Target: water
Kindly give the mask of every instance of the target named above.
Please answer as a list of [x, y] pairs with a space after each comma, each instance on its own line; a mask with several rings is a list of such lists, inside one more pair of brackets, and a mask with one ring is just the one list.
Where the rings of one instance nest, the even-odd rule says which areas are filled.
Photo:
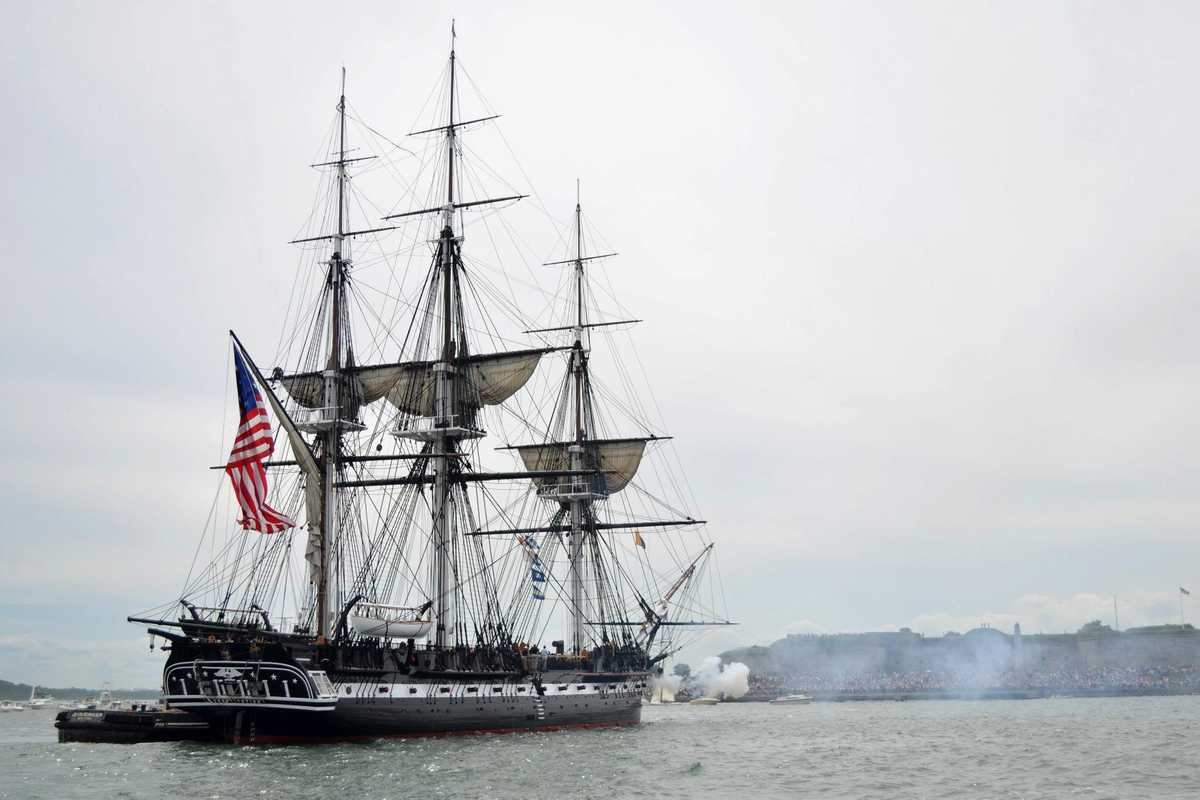
[[1019, 701], [876, 702], [790, 706], [731, 704], [712, 707], [646, 706], [641, 728], [298, 747], [240, 747], [178, 743], [133, 745], [57, 744], [49, 711], [0, 715], [0, 798], [173, 798], [251, 798], [365, 800], [413, 798], [724, 798], [1019, 798], [1023, 800], [1074, 798], [1200, 798], [1200, 696], [1158, 698], [1062, 699]]

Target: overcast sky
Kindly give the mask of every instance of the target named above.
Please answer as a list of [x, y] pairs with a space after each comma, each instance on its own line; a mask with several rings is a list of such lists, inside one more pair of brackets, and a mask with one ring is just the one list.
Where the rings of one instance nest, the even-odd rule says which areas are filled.
[[1198, 238], [1200, 7], [1192, 3], [853, 3], [355, 4], [338, 17], [336, 4], [32, 3], [4, 2], [0, 211], [4, 264], [0, 494], [6, 512], [0, 578], [0, 678], [55, 684], [157, 685], [162, 658], [123, 617], [176, 595], [195, 547], [229, 443], [221, 438], [230, 327], [254, 341], [275, 343], [298, 258], [287, 242], [307, 218], [315, 183], [307, 167], [326, 130], [344, 63], [356, 112], [389, 135], [404, 135], [445, 64], [450, 17], [458, 17], [459, 54], [501, 121], [537, 199], [567, 217], [580, 176], [590, 217], [622, 255], [607, 272], [625, 306], [647, 321], [635, 333], [658, 400], [718, 548], [731, 615], [744, 625], [710, 637], [711, 651], [801, 632], [911, 627], [930, 634], [1019, 621], [1026, 632], [1071, 630], [1120, 604], [1122, 626], [1178, 620], [1178, 586], [1200, 585], [1200, 422]]

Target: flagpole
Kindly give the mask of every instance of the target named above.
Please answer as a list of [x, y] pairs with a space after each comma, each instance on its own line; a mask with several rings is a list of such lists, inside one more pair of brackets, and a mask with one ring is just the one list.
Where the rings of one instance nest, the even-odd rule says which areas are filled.
[[318, 470], [315, 456], [301, 435], [294, 421], [287, 413], [285, 407], [264, 377], [244, 345], [234, 331], [230, 329], [229, 334], [237, 349], [241, 354], [260, 388], [267, 396], [268, 401], [288, 434], [296, 457], [306, 471], [314, 472]]

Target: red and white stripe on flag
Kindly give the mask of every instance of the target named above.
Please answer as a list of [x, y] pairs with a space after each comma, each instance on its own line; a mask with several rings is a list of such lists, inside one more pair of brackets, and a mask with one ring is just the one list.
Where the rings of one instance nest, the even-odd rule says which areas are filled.
[[239, 522], [243, 529], [267, 533], [276, 533], [294, 527], [296, 522], [267, 505], [268, 485], [264, 460], [274, 452], [274, 444], [270, 422], [260, 396], [239, 353], [235, 350], [235, 368], [238, 386], [241, 420], [225, 471], [229, 477], [243, 515]]
[[276, 533], [295, 527], [295, 522], [271, 508], [266, 502], [267, 492], [266, 470], [261, 461], [248, 461], [237, 465], [231, 464], [226, 466], [226, 473], [230, 478], [243, 515], [239, 522], [243, 529], [257, 531], [263, 533]]

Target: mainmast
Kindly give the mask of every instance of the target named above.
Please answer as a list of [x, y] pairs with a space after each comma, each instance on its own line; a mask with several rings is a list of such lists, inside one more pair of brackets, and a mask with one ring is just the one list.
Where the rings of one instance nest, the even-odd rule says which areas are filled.
[[329, 263], [329, 353], [324, 374], [324, 388], [325, 416], [329, 423], [324, 433], [322, 460], [323, 494], [320, 551], [320, 566], [317, 590], [316, 635], [320, 641], [328, 637], [330, 620], [330, 557], [336, 532], [337, 502], [335, 483], [341, 439], [341, 409], [339, 392], [342, 363], [341, 351], [343, 346], [342, 307], [347, 263], [344, 259], [346, 158], [345, 71], [342, 67], [342, 88], [338, 103], [339, 126], [339, 140], [337, 158], [337, 230], [333, 237], [333, 250]]
[[[406, 427], [396, 432], [401, 437], [425, 443], [433, 471], [431, 538], [432, 553], [429, 562], [430, 609], [434, 617], [434, 632], [430, 643], [440, 648], [456, 642], [457, 585], [454, 554], [453, 491], [460, 478], [457, 467], [461, 440], [480, 438], [486, 434], [476, 428], [472, 408], [500, 402], [527, 380], [529, 372], [497, 376], [489, 392], [503, 391], [484, 400], [474, 379], [490, 370], [490, 365], [512, 357], [506, 354], [471, 355], [468, 350], [460, 307], [460, 294], [457, 282], [462, 266], [460, 249], [463, 239], [455, 230], [455, 213], [461, 209], [523, 199], [525, 194], [474, 200], [462, 200], [456, 181], [460, 171], [458, 129], [493, 119], [495, 115], [471, 120], [457, 120], [458, 100], [456, 34], [452, 23], [447, 123], [411, 134], [443, 133], [445, 137], [446, 178], [444, 203], [434, 207], [387, 215], [384, 220], [438, 213], [442, 223], [430, 276], [427, 311], [435, 322], [440, 313], [441, 342], [430, 342], [434, 390], [432, 408], [427, 411], [422, 400], [413, 398], [414, 406], [399, 405], [405, 412], [431, 420], [431, 426]], [[524, 351], [519, 358], [531, 358], [530, 371], [543, 351]], [[510, 391], [503, 389], [503, 382], [515, 380]]]
[[454, 424], [454, 364], [456, 352], [453, 330], [455, 260], [458, 241], [454, 232], [455, 190], [454, 177], [456, 142], [455, 111], [456, 89], [456, 56], [454, 46], [455, 32], [453, 21], [449, 73], [450, 87], [446, 147], [447, 169], [446, 203], [443, 209], [443, 226], [440, 236], [438, 253], [442, 275], [442, 342], [439, 359], [434, 368], [436, 376], [435, 401], [435, 430], [440, 431], [434, 440], [435, 456], [434, 506], [432, 515], [433, 573], [432, 609], [435, 622], [434, 644], [439, 648], [445, 647], [452, 630], [453, 590], [450, 571], [450, 484], [451, 454], [456, 451], [456, 439], [450, 429], [458, 427]]
[[[574, 430], [573, 443], [569, 448], [571, 470], [583, 470], [583, 442], [586, 435], [584, 423], [583, 396], [586, 380], [586, 353], [583, 346], [584, 321], [583, 314], [584, 273], [583, 258], [583, 241], [579, 184], [577, 179], [576, 230], [576, 255], [574, 264], [576, 284], [576, 314], [571, 366], [574, 382]], [[568, 544], [572, 623], [572, 651], [578, 654], [582, 652], [584, 643], [583, 540], [583, 495], [586, 490], [586, 484], [575, 486], [570, 504], [571, 528]]]

